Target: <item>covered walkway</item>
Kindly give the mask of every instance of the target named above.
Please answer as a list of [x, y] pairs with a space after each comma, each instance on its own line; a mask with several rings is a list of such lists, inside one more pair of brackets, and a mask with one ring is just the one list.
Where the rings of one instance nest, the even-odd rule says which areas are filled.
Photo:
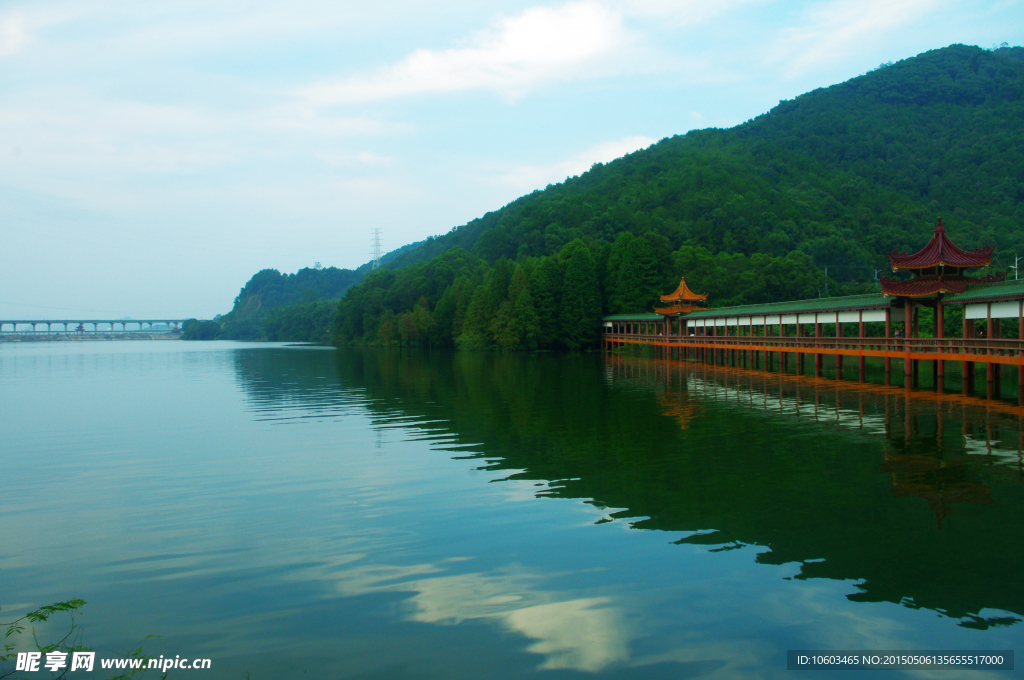
[[[604, 317], [602, 339], [608, 348], [625, 344], [645, 344], [666, 350], [679, 349], [679, 357], [726, 365], [760, 367], [769, 370], [786, 368], [792, 354], [800, 372], [805, 372], [806, 355], [813, 355], [815, 375], [821, 375], [823, 356], [834, 354], [838, 371], [842, 371], [844, 357], [858, 357], [858, 369], [863, 380], [866, 357], [884, 358], [888, 384], [894, 358], [902, 362], [908, 385], [916, 379], [920, 361], [930, 361], [937, 381], [945, 376], [945, 361], [963, 362], [964, 391], [973, 390], [976, 362], [986, 364], [986, 380], [995, 383], [999, 364], [1018, 366], [1018, 384], [1024, 386], [1024, 307], [1024, 281], [1010, 281], [979, 286], [930, 304], [875, 294], [699, 310], [674, 316], [654, 314], [623, 314]], [[962, 337], [942, 337], [943, 307], [955, 304], [963, 304]], [[935, 309], [932, 337], [919, 337], [919, 310], [926, 305]], [[1019, 338], [1000, 338], [1001, 319], [1016, 318]]]

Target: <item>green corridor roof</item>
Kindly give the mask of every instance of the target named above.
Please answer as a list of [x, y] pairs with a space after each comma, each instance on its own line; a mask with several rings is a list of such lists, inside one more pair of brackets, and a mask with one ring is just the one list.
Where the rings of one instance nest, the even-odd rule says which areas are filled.
[[1024, 280], [1013, 280], [1004, 282], [970, 287], [966, 292], [948, 296], [943, 299], [944, 304], [954, 304], [999, 299], [1017, 299], [1024, 298]]
[[715, 308], [697, 311], [687, 314], [684, 318], [711, 318], [727, 316], [755, 316], [775, 314], [822, 312], [855, 309], [868, 309], [889, 307], [892, 300], [879, 293], [838, 297], [820, 298], [772, 303]]
[[606, 322], [617, 321], [653, 321], [662, 320], [666, 317], [662, 315], [654, 313], [637, 313], [635, 314], [620, 314], [604, 316], [602, 320]]
[[[843, 310], [872, 309], [889, 307], [892, 299], [878, 293], [849, 296], [824, 298], [817, 298], [802, 300], [704, 309], [680, 315], [681, 318], [711, 318], [741, 316], [754, 316], [780, 314], [822, 312]], [[654, 321], [664, 319], [663, 315], [652, 313], [605, 315], [602, 321]]]

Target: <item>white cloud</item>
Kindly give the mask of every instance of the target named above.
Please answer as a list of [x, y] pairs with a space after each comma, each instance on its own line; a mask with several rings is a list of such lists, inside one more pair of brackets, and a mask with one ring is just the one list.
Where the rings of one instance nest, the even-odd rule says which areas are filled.
[[788, 62], [789, 76], [800, 75], [818, 65], [828, 65], [848, 58], [883, 40], [886, 34], [903, 26], [915, 24], [944, 4], [943, 0], [840, 0], [816, 5], [806, 13], [806, 22], [802, 25], [785, 29], [765, 53], [768, 62]]
[[383, 166], [391, 164], [394, 160], [394, 157], [380, 155], [370, 151], [363, 151], [351, 153], [346, 152], [336, 153], [320, 151], [315, 153], [316, 157], [328, 165], [333, 167], [358, 166]]
[[702, 22], [741, 6], [765, 2], [769, 0], [718, 0], [711, 2], [704, 0], [619, 0], [618, 4], [627, 15], [645, 18], [652, 18], [661, 21], [667, 21], [674, 26], [690, 25]]
[[29, 38], [23, 17], [16, 14], [10, 14], [0, 18], [0, 57], [10, 56], [19, 52], [24, 45], [28, 42]]
[[576, 74], [582, 67], [608, 55], [626, 42], [626, 33], [619, 13], [590, 2], [575, 2], [555, 8], [533, 7], [515, 16], [501, 19], [493, 29], [479, 33], [471, 40], [472, 46], [438, 51], [423, 49], [415, 51], [399, 62], [376, 73], [317, 85], [299, 93], [313, 103], [327, 105], [380, 100], [426, 93], [451, 92], [479, 89], [495, 90], [513, 98], [540, 82], [560, 79]]
[[343, 117], [323, 115], [312, 107], [305, 105], [289, 105], [276, 108], [267, 114], [257, 113], [258, 125], [267, 127], [306, 133], [319, 137], [368, 136], [385, 136], [411, 132], [416, 128], [408, 123], [390, 123], [361, 116], [351, 117]]
[[516, 189], [524, 192], [543, 187], [550, 183], [556, 183], [587, 171], [596, 163], [605, 163], [653, 144], [656, 140], [643, 136], [631, 136], [620, 139], [601, 143], [564, 160], [548, 165], [519, 165], [500, 174], [497, 180], [503, 184], [510, 185]]

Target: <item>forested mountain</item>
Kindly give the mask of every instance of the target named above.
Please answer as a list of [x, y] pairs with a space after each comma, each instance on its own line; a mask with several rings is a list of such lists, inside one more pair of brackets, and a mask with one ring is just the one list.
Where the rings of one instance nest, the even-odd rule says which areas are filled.
[[889, 250], [915, 251], [927, 241], [940, 214], [952, 238], [964, 248], [994, 245], [996, 272], [1024, 248], [1024, 47], [985, 50], [956, 44], [877, 69], [845, 83], [807, 93], [733, 129], [707, 129], [673, 137], [518, 200], [399, 256], [349, 291], [338, 307], [335, 341], [397, 343], [483, 348], [584, 347], [593, 342], [601, 313], [650, 311], [659, 293], [673, 291], [681, 275], [716, 306], [815, 297], [827, 289], [833, 295], [873, 290], [875, 269], [885, 269]]
[[[294, 325], [307, 339], [328, 340], [333, 310], [328, 314], [326, 323], [320, 323], [321, 309], [315, 322], [309, 318], [319, 303], [340, 300], [347, 290], [360, 281], [370, 272], [372, 263], [367, 263], [355, 270], [316, 267], [302, 269], [294, 274], [282, 274], [276, 269], [263, 269], [248, 281], [235, 299], [232, 310], [218, 319], [221, 329], [217, 337], [232, 339], [276, 339], [275, 328], [289, 328]], [[382, 264], [389, 263], [399, 256], [419, 248], [423, 241], [404, 246], [381, 257]], [[284, 313], [282, 308], [298, 307]], [[286, 331], [285, 336], [297, 333]], [[297, 314], [302, 320], [295, 319]]]

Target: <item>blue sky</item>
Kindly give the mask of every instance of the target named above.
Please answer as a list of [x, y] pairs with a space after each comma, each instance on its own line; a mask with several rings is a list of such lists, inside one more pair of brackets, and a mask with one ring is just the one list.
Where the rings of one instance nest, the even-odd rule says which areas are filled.
[[732, 127], [802, 93], [847, 80], [880, 65], [952, 43], [1024, 45], [1023, 0], [845, 0], [810, 2], [772, 0], [563, 2], [407, 2], [248, 1], [0, 0], [0, 319], [76, 316], [210, 316], [227, 311], [245, 280], [264, 267], [290, 272], [315, 263], [353, 268], [369, 260], [372, 228], [382, 228], [385, 250], [445, 232], [529, 192], [675, 134], [706, 127]]

